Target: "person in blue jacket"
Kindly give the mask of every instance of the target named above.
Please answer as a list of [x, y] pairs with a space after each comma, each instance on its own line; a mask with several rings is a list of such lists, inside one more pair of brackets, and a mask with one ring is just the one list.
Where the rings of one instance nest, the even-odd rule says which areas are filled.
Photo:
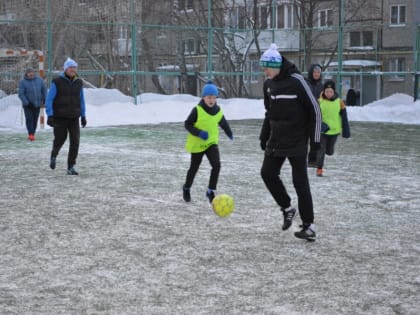
[[19, 83], [18, 95], [22, 103], [23, 108], [25, 117], [26, 128], [28, 133], [28, 138], [31, 142], [35, 140], [35, 134], [41, 106], [44, 105], [47, 93], [47, 89], [45, 84], [43, 80], [35, 74], [35, 72], [32, 68], [28, 68], [25, 72], [24, 77]]
[[80, 139], [80, 132], [79, 119], [81, 116], [81, 124], [83, 128], [87, 125], [86, 116], [86, 108], [83, 90], [83, 82], [77, 75], [76, 71], [78, 64], [73, 60], [69, 58], [64, 62], [64, 72], [60, 74], [57, 78], [53, 79], [47, 97], [46, 102], [47, 124], [54, 128], [54, 138], [50, 161], [50, 168], [55, 170], [56, 164], [56, 158], [68, 135], [70, 141], [67, 164], [67, 175], [79, 175], [74, 167], [78, 154]]

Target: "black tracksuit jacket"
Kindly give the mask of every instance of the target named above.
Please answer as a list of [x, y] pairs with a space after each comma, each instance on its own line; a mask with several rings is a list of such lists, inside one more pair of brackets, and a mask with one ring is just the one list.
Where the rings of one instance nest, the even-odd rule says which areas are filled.
[[311, 91], [307, 83], [295, 66], [283, 57], [282, 67], [280, 72], [276, 77], [266, 80], [263, 85], [264, 93], [264, 104], [266, 111], [265, 117], [260, 135], [260, 141], [266, 143], [266, 154], [278, 157], [283, 156], [301, 156], [307, 154], [308, 144], [309, 138], [312, 143], [319, 143], [321, 131], [321, 114], [319, 106]]

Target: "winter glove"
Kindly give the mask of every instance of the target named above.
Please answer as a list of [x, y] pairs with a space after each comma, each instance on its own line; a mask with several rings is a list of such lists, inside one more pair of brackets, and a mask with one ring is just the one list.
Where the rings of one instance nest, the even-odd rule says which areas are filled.
[[54, 117], [52, 116], [48, 116], [47, 121], [47, 125], [51, 126], [49, 127], [53, 127], [55, 126]]
[[85, 117], [81, 117], [81, 124], [83, 128], [86, 126], [87, 122]]
[[322, 122], [321, 127], [321, 131], [322, 133], [326, 133], [330, 128], [329, 127], [326, 123]]
[[260, 140], [260, 146], [263, 151], [265, 151], [266, 147], [266, 141], [262, 140]]
[[229, 136], [229, 138], [232, 142], [233, 140], [233, 135]]
[[321, 144], [318, 142], [311, 142], [310, 145], [310, 151], [317, 151], [321, 148]]
[[208, 138], [208, 132], [206, 131], [200, 131], [198, 136], [203, 140], [207, 140]]

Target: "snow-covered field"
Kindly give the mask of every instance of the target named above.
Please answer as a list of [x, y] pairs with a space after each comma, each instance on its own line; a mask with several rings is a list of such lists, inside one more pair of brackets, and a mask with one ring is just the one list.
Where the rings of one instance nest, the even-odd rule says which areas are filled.
[[[205, 159], [192, 188], [192, 203], [183, 203], [181, 188], [189, 163], [189, 155], [183, 150], [186, 133], [181, 122], [100, 127], [100, 106], [88, 105], [88, 128], [82, 129], [80, 153], [77, 166], [80, 176], [65, 175], [68, 141], [59, 155], [56, 171], [49, 170], [48, 163], [52, 140], [51, 128], [37, 132], [37, 141], [29, 143], [17, 116], [3, 105], [0, 117], [15, 115], [15, 126], [1, 122], [0, 145], [0, 314], [251, 314], [332, 315], [341, 314], [418, 315], [420, 290], [420, 125], [351, 121], [352, 139], [338, 139], [336, 154], [326, 159], [326, 177], [318, 178], [310, 169], [310, 180], [314, 200], [318, 239], [314, 244], [297, 239], [292, 235], [300, 223], [298, 216], [290, 230], [281, 232], [282, 217], [259, 175], [263, 154], [257, 145], [261, 119], [231, 120], [234, 137], [233, 143], [221, 134], [220, 148], [222, 163], [218, 192], [231, 194], [235, 198], [236, 208], [232, 216], [223, 219], [214, 215], [205, 197], [210, 167]], [[296, 200], [290, 177], [290, 169], [287, 164], [282, 174], [292, 196]], [[175, 116], [168, 103], [162, 102], [167, 109], [154, 117]], [[104, 114], [115, 113], [102, 119], [109, 124], [120, 112], [116, 109], [109, 113], [104, 106]], [[193, 104], [189, 100], [179, 116], [185, 118]], [[227, 118], [235, 116], [226, 105]], [[145, 115], [153, 117], [151, 108]]]

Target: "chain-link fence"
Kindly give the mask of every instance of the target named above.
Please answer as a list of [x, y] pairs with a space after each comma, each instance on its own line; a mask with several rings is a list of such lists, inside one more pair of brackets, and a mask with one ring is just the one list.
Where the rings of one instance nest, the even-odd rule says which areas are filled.
[[297, 15], [292, 6], [270, 4], [265, 7], [238, 7], [227, 5], [227, 1], [192, 1], [78, 0], [3, 1], [0, 7], [0, 88], [3, 94], [14, 94], [24, 71], [28, 66], [37, 69], [48, 82], [62, 70], [64, 60], [69, 56], [79, 63], [79, 73], [88, 87], [115, 88], [132, 97], [147, 92], [153, 92], [169, 94], [180, 93], [198, 94], [203, 84], [210, 78], [220, 87], [222, 97], [261, 97], [263, 77], [258, 64], [259, 57], [272, 41], [277, 43], [282, 54], [296, 64], [304, 73], [312, 62], [322, 64], [325, 79], [330, 77], [339, 81], [341, 95], [345, 98], [350, 89], [356, 96], [356, 106], [395, 93], [418, 94], [418, 81], [414, 75], [419, 73], [419, 28], [414, 25], [406, 25], [408, 41], [400, 35], [394, 35], [384, 22], [356, 23], [336, 26], [322, 25], [310, 28], [299, 28]]

